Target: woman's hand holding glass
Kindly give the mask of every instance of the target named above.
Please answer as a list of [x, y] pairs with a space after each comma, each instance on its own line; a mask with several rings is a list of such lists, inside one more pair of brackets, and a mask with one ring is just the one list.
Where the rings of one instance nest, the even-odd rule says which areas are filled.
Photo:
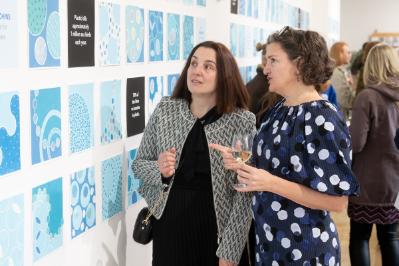
[[161, 153], [160, 153], [157, 161], [158, 167], [161, 173], [162, 177], [167, 178], [171, 177], [175, 173], [176, 157], [176, 148], [171, 148], [166, 151]]

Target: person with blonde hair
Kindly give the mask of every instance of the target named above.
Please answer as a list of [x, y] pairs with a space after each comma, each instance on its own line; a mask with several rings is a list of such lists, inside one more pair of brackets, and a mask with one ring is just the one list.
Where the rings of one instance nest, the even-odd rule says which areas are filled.
[[399, 124], [399, 64], [398, 56], [392, 47], [385, 44], [378, 44], [370, 50], [365, 63], [363, 77], [365, 88], [357, 95], [353, 107], [353, 115], [350, 130], [352, 138], [354, 163], [353, 170], [359, 181], [361, 193], [359, 197], [349, 197], [348, 214], [350, 218], [350, 257], [352, 266], [363, 265], [370, 265], [369, 240], [373, 225], [376, 224], [378, 241], [381, 251], [383, 265], [399, 265], [399, 211], [394, 205], [399, 189], [399, 153], [395, 148], [394, 138]]
[[347, 68], [351, 58], [351, 53], [348, 46], [345, 42], [337, 42], [332, 45], [330, 50], [330, 54], [331, 58], [335, 61], [335, 68], [332, 75], [331, 79], [332, 85], [336, 91], [338, 103], [344, 116], [345, 120], [349, 120], [353, 102], [355, 94], [352, 88], [352, 80], [350, 72]]

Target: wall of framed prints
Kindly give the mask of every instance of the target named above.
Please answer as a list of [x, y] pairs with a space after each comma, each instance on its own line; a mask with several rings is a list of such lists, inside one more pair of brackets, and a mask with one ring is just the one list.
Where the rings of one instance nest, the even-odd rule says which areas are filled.
[[255, 43], [264, 40], [271, 31], [277, 30], [284, 25], [321, 31], [327, 37], [329, 33], [328, 18], [316, 16], [315, 8], [329, 8], [319, 4], [317, 0], [167, 0], [28, 0], [24, 1], [2, 0], [0, 4], [0, 265], [151, 265], [151, 244], [144, 246], [134, 243], [130, 236], [137, 212], [146, 204], [137, 192], [140, 182], [129, 168], [135, 157], [145, 124], [161, 97], [170, 94], [191, 48], [196, 44], [207, 39], [223, 42], [232, 50], [238, 61], [243, 79], [248, 82], [253, 76], [261, 56], [255, 52]]

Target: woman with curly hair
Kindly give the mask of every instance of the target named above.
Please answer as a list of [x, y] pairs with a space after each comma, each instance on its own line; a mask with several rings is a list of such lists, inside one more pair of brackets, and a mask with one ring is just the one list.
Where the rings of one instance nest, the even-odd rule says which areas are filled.
[[284, 97], [263, 116], [260, 128], [254, 141], [252, 152], [253, 156], [252, 165], [235, 162], [229, 149], [214, 143], [210, 146], [222, 152], [225, 167], [236, 171], [243, 188], [237, 188], [241, 192], [255, 192], [252, 202], [252, 209], [255, 221], [256, 241], [256, 265], [340, 265], [340, 247], [337, 230], [329, 212], [346, 210], [348, 196], [358, 193], [358, 184], [351, 170], [351, 144], [347, 126], [333, 105], [319, 95], [316, 88], [330, 78], [333, 66], [329, 57], [325, 41], [317, 32], [297, 30], [286, 27], [268, 37], [266, 52], [267, 63], [264, 70], [269, 82], [269, 90]]

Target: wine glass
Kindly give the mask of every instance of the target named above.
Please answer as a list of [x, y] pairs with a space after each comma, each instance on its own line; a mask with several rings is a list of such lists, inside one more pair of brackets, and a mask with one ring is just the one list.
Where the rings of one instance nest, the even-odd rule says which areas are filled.
[[[251, 159], [252, 155], [252, 148], [254, 136], [254, 132], [247, 134], [242, 134], [238, 133], [233, 136], [232, 147], [231, 145], [232, 151], [233, 158], [238, 162], [243, 163], [247, 162]], [[242, 188], [246, 186], [246, 184], [242, 184], [242, 183], [237, 182], [233, 184], [234, 189], [235, 188]]]

